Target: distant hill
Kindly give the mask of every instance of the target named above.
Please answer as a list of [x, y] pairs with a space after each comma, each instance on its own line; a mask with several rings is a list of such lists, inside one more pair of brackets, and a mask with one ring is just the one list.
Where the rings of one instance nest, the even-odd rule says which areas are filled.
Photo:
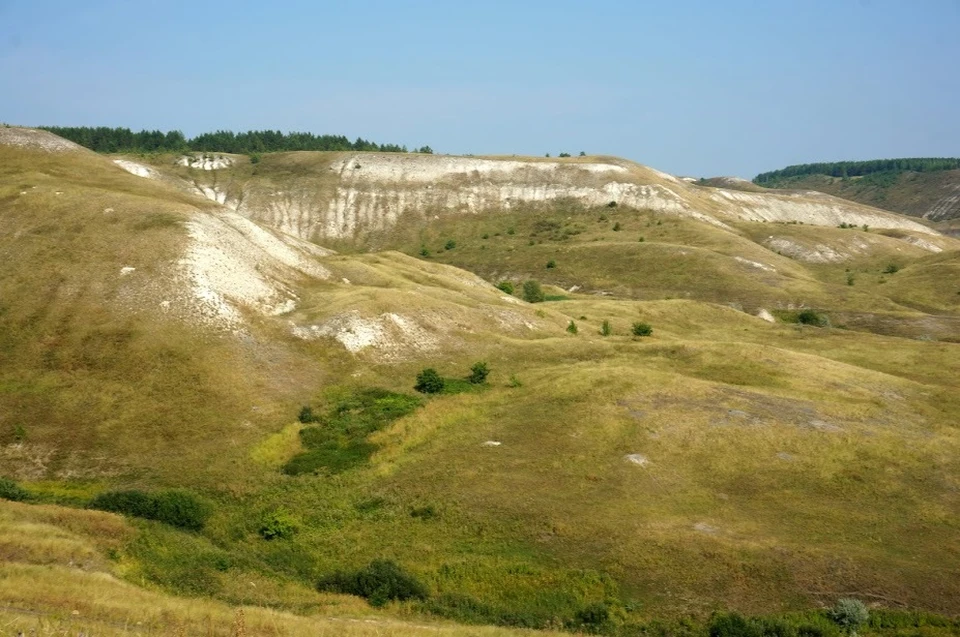
[[848, 199], [856, 202], [934, 221], [944, 221], [960, 217], [960, 158], [916, 158], [849, 162], [821, 163], [790, 166], [781, 170], [762, 173], [753, 180], [755, 184], [774, 189], [813, 190]]

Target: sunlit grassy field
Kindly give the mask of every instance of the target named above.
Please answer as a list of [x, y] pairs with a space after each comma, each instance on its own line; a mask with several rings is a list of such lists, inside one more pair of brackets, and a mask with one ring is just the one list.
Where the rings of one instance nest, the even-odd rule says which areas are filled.
[[[249, 335], [241, 338], [198, 329], [147, 308], [171, 281], [163, 276], [184, 241], [183, 217], [213, 205], [165, 184], [129, 176], [102, 158], [80, 154], [71, 158], [0, 148], [0, 246], [8, 257], [0, 265], [0, 473], [15, 480], [31, 494], [30, 504], [0, 502], [0, 632], [84, 630], [104, 634], [237, 634], [237, 621], [250, 634], [523, 634], [515, 631], [437, 624], [438, 619], [581, 630], [585, 608], [608, 608], [607, 632], [653, 632], [653, 620], [701, 622], [720, 609], [760, 615], [817, 609], [847, 595], [888, 608], [960, 614], [960, 497], [960, 356], [956, 249], [935, 255], [888, 236], [856, 229], [816, 228], [794, 224], [745, 224], [732, 231], [642, 211], [567, 207], [401, 222], [392, 236], [364, 236], [322, 262], [335, 276], [298, 287], [298, 310], [280, 319], [249, 316]], [[304, 405], [328, 415], [363, 389], [377, 388], [410, 394], [423, 367], [462, 380], [477, 361], [487, 362], [491, 376], [468, 392], [421, 396], [422, 406], [359, 437], [373, 452], [345, 470], [288, 476], [283, 467], [304, 449], [298, 415]], [[398, 313], [422, 323], [432, 346], [352, 355], [333, 339], [299, 340], [287, 323], [310, 325], [350, 311], [372, 316]], [[200, 533], [83, 509], [100, 491], [186, 488], [211, 504], [213, 513]], [[426, 585], [430, 597], [373, 610], [360, 598], [316, 592], [322, 575], [392, 559]], [[763, 247], [770, 234], [843, 249], [857, 232], [873, 247], [843, 262], [810, 264]], [[809, 307], [829, 317], [829, 327], [763, 321], [759, 309], [794, 311]], [[540, 280], [552, 301], [535, 304], [506, 299], [488, 283], [513, 282], [516, 296], [527, 279]], [[159, 291], [134, 287], [117, 273], [127, 265], [152, 274]], [[283, 538], [264, 539], [264, 523], [282, 514], [296, 529]], [[635, 322], [652, 326], [651, 336], [633, 336]], [[308, 155], [283, 159], [303, 171]]]

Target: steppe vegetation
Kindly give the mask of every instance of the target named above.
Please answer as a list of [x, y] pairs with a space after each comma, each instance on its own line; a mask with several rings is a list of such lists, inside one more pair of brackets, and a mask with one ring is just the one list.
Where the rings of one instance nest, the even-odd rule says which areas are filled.
[[[176, 313], [177, 297], [197, 281], [176, 278], [191, 219], [228, 210], [161, 180], [136, 178], [91, 152], [51, 153], [0, 146], [0, 392], [0, 593], [2, 630], [133, 634], [284, 634], [521, 635], [528, 628], [626, 635], [832, 637], [855, 630], [861, 635], [954, 635], [960, 633], [960, 532], [960, 385], [960, 244], [936, 236], [947, 247], [937, 254], [904, 240], [905, 233], [784, 223], [732, 222], [729, 228], [621, 205], [581, 206], [565, 201], [474, 215], [407, 215], [389, 230], [340, 241], [341, 254], [316, 256], [330, 277], [288, 276], [296, 306], [274, 317], [245, 309], [236, 332], [199, 325]], [[306, 160], [275, 155], [255, 167], [279, 191]]]

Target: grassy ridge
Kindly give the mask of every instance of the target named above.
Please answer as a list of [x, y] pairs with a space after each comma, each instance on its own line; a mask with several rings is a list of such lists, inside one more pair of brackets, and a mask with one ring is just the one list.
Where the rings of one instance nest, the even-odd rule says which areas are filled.
[[[931, 256], [891, 237], [854, 230], [782, 224], [743, 224], [734, 232], [637, 211], [550, 209], [400, 223], [394, 236], [367, 236], [369, 246], [406, 251], [326, 257], [335, 278], [298, 287], [301, 306], [279, 321], [252, 318], [246, 339], [211, 336], [121, 302], [138, 291], [118, 274], [125, 265], [156, 272], [176, 257], [184, 235], [179, 219], [207, 205], [162, 185], [126, 175], [94, 155], [67, 161], [12, 151], [0, 164], [3, 267], [0, 393], [4, 458], [38, 500], [83, 506], [103, 490], [191, 488], [214, 505], [200, 532], [188, 533], [157, 523], [23, 505], [17, 516], [53, 510], [50, 534], [77, 524], [105, 525], [102, 542], [71, 537], [67, 543], [102, 573], [183, 595], [219, 598], [185, 602], [139, 591], [141, 611], [101, 601], [104, 624], [165, 609], [185, 622], [230, 622], [234, 610], [222, 604], [266, 606], [298, 612], [365, 613], [356, 599], [320, 595], [313, 588], [323, 576], [389, 558], [414, 575], [431, 591], [427, 601], [387, 607], [390, 613], [432, 613], [465, 621], [572, 627], [601, 604], [622, 631], [655, 632], [654, 619], [674, 618], [664, 632], [701, 631], [715, 609], [755, 614], [810, 610], [848, 593], [886, 604], [957, 614], [960, 589], [950, 574], [960, 567], [957, 484], [960, 357], [955, 343], [804, 325], [771, 324], [736, 309], [812, 306], [829, 315], [842, 311], [930, 321], [955, 315], [948, 276], [957, 252]], [[380, 359], [366, 350], [353, 357], [329, 337], [306, 342], [290, 337], [289, 322], [308, 326], [345, 313], [416, 318], [433, 347], [397, 346]], [[492, 369], [487, 391], [424, 398], [424, 406], [371, 426], [356, 405], [340, 413], [343, 397], [374, 389], [411, 395], [418, 370], [433, 366], [444, 376], [460, 376], [479, 359]], [[363, 460], [291, 477], [281, 468], [312, 444], [307, 428], [329, 426], [338, 443], [363, 438]], [[798, 262], [761, 245], [773, 233], [813, 245], [873, 242], [845, 264]], [[56, 586], [30, 562], [10, 581], [30, 592], [23, 604], [63, 611], [82, 584]], [[557, 300], [532, 306], [503, 301], [493, 288], [451, 264], [477, 272], [489, 281], [540, 279]], [[263, 523], [282, 514], [297, 531], [267, 540]], [[257, 611], [258, 622], [278, 621], [296, 635], [300, 619]], [[304, 404], [329, 417], [323, 424], [296, 421]], [[274, 157], [298, 174], [316, 157]], [[637, 321], [654, 326], [650, 338], [631, 335]], [[901, 270], [884, 276], [882, 270], [895, 255]], [[846, 267], [857, 269], [855, 285], [845, 283]]]

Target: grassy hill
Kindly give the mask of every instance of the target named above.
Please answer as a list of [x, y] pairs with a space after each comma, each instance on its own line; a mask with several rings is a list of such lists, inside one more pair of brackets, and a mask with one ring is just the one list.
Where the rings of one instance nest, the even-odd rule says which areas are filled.
[[[75, 627], [73, 610], [103, 634], [139, 620], [156, 632], [230, 631], [241, 607], [250, 633], [376, 633], [520, 634], [436, 623], [438, 617], [466, 623], [634, 634], [702, 634], [713, 610], [786, 617], [798, 625], [827, 625], [821, 608], [846, 595], [864, 599], [890, 626], [949, 634], [951, 622], [901, 610], [960, 615], [959, 501], [960, 291], [955, 278], [959, 242], [936, 234], [723, 218], [722, 226], [695, 215], [559, 200], [471, 214], [441, 209], [400, 216], [387, 225], [311, 244], [200, 194], [217, 185], [227, 200], [298, 196], [310, 187], [338, 189], [329, 167], [340, 155], [292, 153], [210, 170], [174, 164], [175, 157], [135, 158], [157, 174], [151, 180], [128, 173], [109, 158], [59, 145], [55, 137], [0, 131], [0, 342], [0, 473], [25, 489], [29, 504], [0, 502], [4, 621]], [[186, 492], [210, 510], [200, 531], [82, 509], [104, 492], [133, 489], [155, 494]], [[389, 559], [423, 583], [429, 596], [372, 609], [357, 598], [317, 590], [317, 583]], [[418, 373], [428, 366], [448, 379], [448, 392], [424, 396], [412, 390]], [[517, 297], [529, 278], [543, 282], [549, 301], [531, 304]], [[701, 211], [722, 215], [710, 188], [688, 187]], [[804, 308], [828, 317], [832, 327], [795, 323]], [[492, 370], [484, 384], [463, 381], [478, 360]], [[650, 336], [633, 336], [635, 322], [653, 326]], [[772, 323], [754, 316], [762, 309], [781, 318]], [[94, 580], [104, 593], [83, 601]], [[512, 281], [513, 296], [493, 287]]]
[[861, 176], [839, 177], [822, 174], [811, 174], [777, 178], [763, 184], [767, 188], [805, 191], [812, 190], [851, 200], [859, 203], [937, 222], [947, 222], [960, 216], [960, 170], [955, 169], [929, 172], [899, 171], [878, 172]]

